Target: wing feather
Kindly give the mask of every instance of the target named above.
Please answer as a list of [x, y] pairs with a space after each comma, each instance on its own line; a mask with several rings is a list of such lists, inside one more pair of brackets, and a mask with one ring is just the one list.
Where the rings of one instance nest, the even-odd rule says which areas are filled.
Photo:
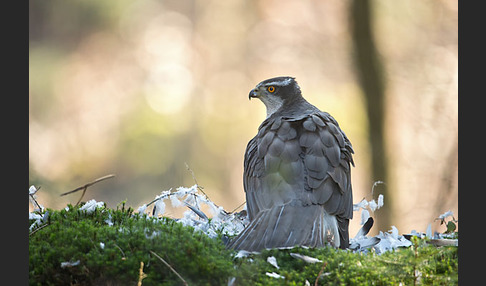
[[325, 209], [329, 214], [338, 215], [345, 219], [352, 219], [352, 192], [350, 180], [350, 164], [352, 164], [352, 149], [351, 144], [333, 117], [327, 113], [321, 112], [311, 115], [303, 122], [300, 131], [300, 143], [305, 153], [304, 160], [304, 167], [308, 189], [307, 191], [311, 193], [310, 197], [310, 201], [323, 205]]
[[[262, 241], [248, 242], [249, 248], [272, 247], [271, 243], [278, 241], [279, 244], [306, 243], [306, 245], [315, 245], [323, 237], [314, 234], [321, 218], [309, 218], [308, 223], [300, 222], [298, 213], [293, 213], [299, 205], [304, 208], [312, 206], [323, 208], [328, 215], [336, 215], [338, 228], [342, 246], [348, 242], [347, 226], [352, 215], [352, 192], [350, 180], [350, 164], [355, 165], [352, 158], [353, 150], [351, 144], [332, 116], [324, 112], [314, 113], [291, 118], [285, 117], [269, 117], [262, 123], [257, 134], [249, 143], [245, 152], [244, 171], [244, 185], [247, 201], [247, 208], [252, 227], [245, 235], [262, 237]], [[285, 231], [285, 237], [277, 238], [274, 234]], [[311, 234], [304, 233], [303, 229], [311, 229]], [[276, 217], [265, 217], [271, 214]]]

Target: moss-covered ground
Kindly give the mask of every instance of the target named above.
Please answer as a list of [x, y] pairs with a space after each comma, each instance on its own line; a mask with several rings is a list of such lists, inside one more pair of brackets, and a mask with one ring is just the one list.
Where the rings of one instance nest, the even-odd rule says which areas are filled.
[[[133, 212], [133, 209], [120, 205], [117, 209], [99, 208], [90, 213], [73, 206], [60, 210], [47, 209], [40, 213], [43, 217], [39, 224], [31, 228], [29, 236], [29, 284], [34, 285], [217, 285], [272, 285], [315, 285], [316, 281], [318, 285], [399, 285], [456, 285], [458, 281], [458, 260], [457, 247], [436, 247], [428, 245], [422, 240], [414, 239], [412, 247], [404, 248], [378, 255], [371, 252], [366, 254], [330, 248], [315, 249], [297, 248], [282, 250], [268, 250], [241, 258], [236, 258], [236, 251], [226, 249], [221, 238], [212, 239], [202, 233], [167, 218], [157, 219]], [[298, 253], [318, 259], [323, 262], [308, 263], [289, 254]], [[269, 256], [275, 256], [279, 269], [266, 261]], [[277, 273], [281, 278], [270, 277], [267, 273]]]

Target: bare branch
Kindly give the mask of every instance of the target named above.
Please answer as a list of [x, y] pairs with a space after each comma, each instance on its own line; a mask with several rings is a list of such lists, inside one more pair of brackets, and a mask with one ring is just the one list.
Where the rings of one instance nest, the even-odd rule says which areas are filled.
[[111, 174], [104, 176], [93, 181], [75, 189], [71, 191], [60, 194], [60, 196], [62, 196], [70, 194], [86, 188], [101, 181], [105, 180], [109, 178], [115, 177], [115, 175], [114, 174]]
[[34, 234], [36, 232], [45, 227], [49, 225], [49, 223], [47, 223], [45, 224], [40, 226], [36, 228], [36, 229], [29, 233], [29, 236]]
[[71, 191], [60, 194], [60, 196], [64, 196], [69, 194], [74, 193], [78, 191], [83, 190], [83, 192], [80, 198], [76, 204], [77, 205], [80, 203], [86, 192], [88, 187], [89, 187], [97, 183], [107, 179], [115, 177], [115, 175], [114, 174], [111, 174], [104, 176], [97, 179], [93, 181], [75, 189]]

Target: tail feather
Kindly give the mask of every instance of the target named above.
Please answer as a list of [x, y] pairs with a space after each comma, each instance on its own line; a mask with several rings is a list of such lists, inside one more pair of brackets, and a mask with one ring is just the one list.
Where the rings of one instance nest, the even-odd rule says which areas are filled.
[[[275, 248], [299, 246], [318, 247], [322, 247], [329, 242], [335, 247], [339, 247], [343, 242], [340, 237], [343, 227], [336, 217], [328, 214], [321, 205], [309, 205], [307, 206], [286, 204], [259, 212], [247, 227], [235, 238], [228, 245], [228, 247], [239, 250], [254, 251], [259, 251], [266, 248]], [[343, 243], [347, 244], [347, 239]]]
[[338, 223], [339, 235], [340, 241], [340, 245], [339, 247], [343, 249], [349, 248], [349, 227], [348, 229], [349, 223], [349, 219], [347, 219], [340, 217], [336, 217]]

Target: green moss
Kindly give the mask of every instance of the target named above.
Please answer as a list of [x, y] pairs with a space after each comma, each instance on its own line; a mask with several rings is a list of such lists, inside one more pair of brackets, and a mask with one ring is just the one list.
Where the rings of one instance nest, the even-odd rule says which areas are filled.
[[[305, 285], [306, 279], [312, 286], [318, 278], [318, 285], [383, 285], [398, 284], [411, 285], [415, 283], [427, 285], [432, 284], [458, 284], [457, 272], [458, 266], [457, 247], [435, 247], [427, 245], [421, 240], [415, 239], [413, 247], [400, 249], [379, 255], [373, 253], [363, 254], [331, 248], [312, 249], [298, 248], [283, 250], [266, 250], [259, 254], [253, 254], [244, 258], [234, 258], [236, 251], [226, 250], [220, 238], [212, 239], [201, 233], [167, 218], [156, 219], [134, 213], [132, 209], [122, 205], [115, 209], [100, 208], [90, 214], [69, 205], [69, 210], [47, 210], [44, 214], [45, 218], [40, 227], [32, 229], [29, 238], [29, 276], [31, 285], [91, 285], [95, 284], [108, 285], [136, 285], [139, 279], [140, 262], [144, 263], [143, 271], [147, 276], [142, 280], [142, 285], [182, 285], [180, 278], [160, 260], [149, 252], [152, 251], [161, 257], [178, 272], [189, 285], [226, 285], [231, 277], [236, 277], [236, 285]], [[323, 261], [314, 264], [292, 257], [289, 253], [297, 253], [313, 257]], [[267, 262], [268, 256], [275, 256], [280, 269], [276, 268]], [[79, 260], [79, 265], [61, 268], [61, 262], [75, 262]], [[267, 276], [266, 272], [275, 272], [285, 278], [281, 279]]]
[[[371, 253], [363, 254], [340, 250], [329, 247], [320, 249], [295, 248], [288, 250], [267, 250], [258, 255], [244, 258], [239, 267], [247, 270], [239, 276], [239, 281], [243, 281], [242, 285], [305, 285], [306, 279], [313, 286], [318, 276], [318, 285], [386, 285], [403, 283], [403, 285], [414, 285], [414, 281], [427, 285], [431, 284], [452, 285], [457, 284], [457, 247], [447, 247], [439, 248], [424, 245], [417, 248], [416, 252], [412, 249], [401, 249], [380, 255]], [[312, 264], [293, 257], [289, 253], [298, 253], [319, 259], [323, 262]], [[280, 269], [278, 269], [266, 262], [268, 256], [275, 256]], [[273, 278], [264, 274], [267, 272], [275, 272], [285, 277], [284, 280]], [[253, 263], [248, 263], [249, 259], [253, 259]]]
[[[182, 281], [166, 266], [149, 251], [155, 252], [167, 262], [189, 283], [196, 281], [198, 285], [218, 285], [227, 283], [227, 278], [234, 274], [234, 270], [230, 251], [226, 250], [223, 244], [169, 219], [159, 220], [133, 213], [131, 209], [123, 210], [97, 209], [92, 215], [71, 206], [69, 211], [63, 210], [59, 211], [47, 210], [49, 216], [48, 225], [36, 231], [29, 236], [29, 272], [31, 285], [65, 285], [69, 282], [84, 285], [114, 283], [118, 285], [136, 285], [139, 278], [140, 261], [144, 262], [143, 272], [147, 275], [142, 285], [180, 285]], [[61, 262], [80, 261], [78, 266], [61, 268]], [[109, 225], [110, 220], [114, 225]]]

